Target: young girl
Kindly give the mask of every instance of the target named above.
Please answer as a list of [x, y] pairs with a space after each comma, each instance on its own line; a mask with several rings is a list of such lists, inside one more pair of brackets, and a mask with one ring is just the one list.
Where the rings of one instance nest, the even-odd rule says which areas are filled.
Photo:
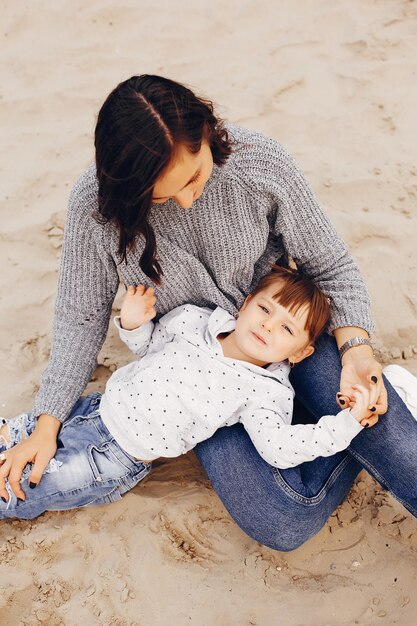
[[[187, 452], [199, 442], [212, 436], [218, 428], [240, 422], [249, 434], [259, 454], [272, 466], [286, 468], [343, 451], [368, 422], [372, 412], [369, 390], [360, 385], [355, 390], [355, 403], [337, 414], [324, 416], [316, 424], [292, 425], [293, 390], [288, 379], [289, 368], [314, 353], [314, 342], [329, 321], [329, 302], [312, 282], [295, 271], [275, 267], [246, 299], [236, 319], [219, 306], [215, 311], [191, 305], [184, 305], [165, 315], [155, 324], [150, 320], [156, 315], [154, 291], [141, 286], [128, 288], [119, 317], [114, 318], [121, 338], [140, 359], [116, 371], [107, 382], [105, 394], [95, 393], [77, 402], [59, 435], [57, 453], [39, 484], [30, 483], [27, 490], [29, 468], [21, 479], [26, 499], [17, 499], [10, 488], [0, 508], [1, 517], [32, 518], [46, 511], [102, 504], [118, 499], [149, 473], [152, 461], [160, 456], [173, 457]], [[1, 433], [5, 444], [1, 459], [7, 462], [7, 450], [32, 432], [35, 418], [28, 412], [4, 424]]]

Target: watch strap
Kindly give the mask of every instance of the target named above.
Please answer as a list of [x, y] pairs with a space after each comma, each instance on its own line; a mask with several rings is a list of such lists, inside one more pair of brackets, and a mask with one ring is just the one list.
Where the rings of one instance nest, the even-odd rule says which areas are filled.
[[340, 347], [339, 352], [340, 358], [342, 358], [345, 353], [350, 349], [361, 345], [367, 345], [371, 347], [372, 348], [371, 342], [368, 338], [358, 337], [353, 337], [349, 339]]

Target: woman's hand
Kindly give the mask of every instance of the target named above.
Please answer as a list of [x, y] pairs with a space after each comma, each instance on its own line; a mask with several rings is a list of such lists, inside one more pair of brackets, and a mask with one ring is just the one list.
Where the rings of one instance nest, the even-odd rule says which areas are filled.
[[0, 496], [7, 502], [9, 497], [5, 484], [6, 478], [8, 478], [9, 484], [16, 497], [25, 501], [25, 494], [21, 488], [20, 481], [23, 470], [28, 463], [33, 463], [32, 471], [29, 477], [29, 484], [33, 489], [40, 481], [44, 471], [50, 460], [54, 457], [57, 447], [57, 437], [61, 424], [55, 417], [47, 414], [43, 414], [38, 417], [37, 424], [32, 434], [25, 440], [8, 450], [4, 453], [6, 458], [0, 466]]
[[361, 421], [362, 426], [373, 426], [378, 420], [378, 416], [384, 414], [387, 410], [387, 394], [382, 377], [382, 366], [374, 357], [360, 347], [356, 347], [347, 351], [343, 357], [342, 362], [342, 369], [340, 383], [340, 393], [337, 398], [338, 403], [341, 408], [345, 408], [354, 402], [355, 394], [355, 387], [361, 385], [369, 390], [369, 409], [372, 416]]
[[146, 288], [142, 285], [137, 286], [129, 285], [121, 309], [120, 320], [122, 328], [126, 330], [133, 330], [138, 328], [151, 320], [156, 315], [156, 311], [154, 307], [156, 300], [153, 288]]

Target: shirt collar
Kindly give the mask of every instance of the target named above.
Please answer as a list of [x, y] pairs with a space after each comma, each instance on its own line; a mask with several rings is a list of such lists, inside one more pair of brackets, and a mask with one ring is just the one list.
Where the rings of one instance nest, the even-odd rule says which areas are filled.
[[228, 312], [220, 307], [217, 307], [210, 316], [208, 321], [206, 333], [206, 339], [210, 345], [214, 347], [218, 346], [221, 353], [221, 350], [216, 337], [220, 334], [233, 331], [236, 325], [236, 319]]

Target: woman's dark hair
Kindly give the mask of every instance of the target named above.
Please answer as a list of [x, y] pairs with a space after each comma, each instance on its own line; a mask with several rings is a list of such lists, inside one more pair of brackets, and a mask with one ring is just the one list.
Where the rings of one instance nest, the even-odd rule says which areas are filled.
[[95, 143], [98, 184], [98, 220], [102, 223], [113, 222], [117, 226], [119, 234], [118, 252], [122, 261], [127, 262], [127, 252], [134, 249], [139, 236], [143, 237], [145, 245], [140, 261], [140, 267], [147, 276], [157, 284], [161, 283], [162, 269], [156, 258], [156, 242], [153, 230], [148, 221], [153, 188], [158, 178], [173, 159], [178, 145], [185, 145], [194, 154], [200, 150], [203, 138], [209, 142], [215, 164], [223, 166], [232, 150], [232, 143], [222, 120], [214, 115], [212, 102], [196, 96], [190, 89], [169, 79], [152, 75], [141, 75], [132, 77], [118, 85], [110, 94], [100, 109], [95, 131]]

